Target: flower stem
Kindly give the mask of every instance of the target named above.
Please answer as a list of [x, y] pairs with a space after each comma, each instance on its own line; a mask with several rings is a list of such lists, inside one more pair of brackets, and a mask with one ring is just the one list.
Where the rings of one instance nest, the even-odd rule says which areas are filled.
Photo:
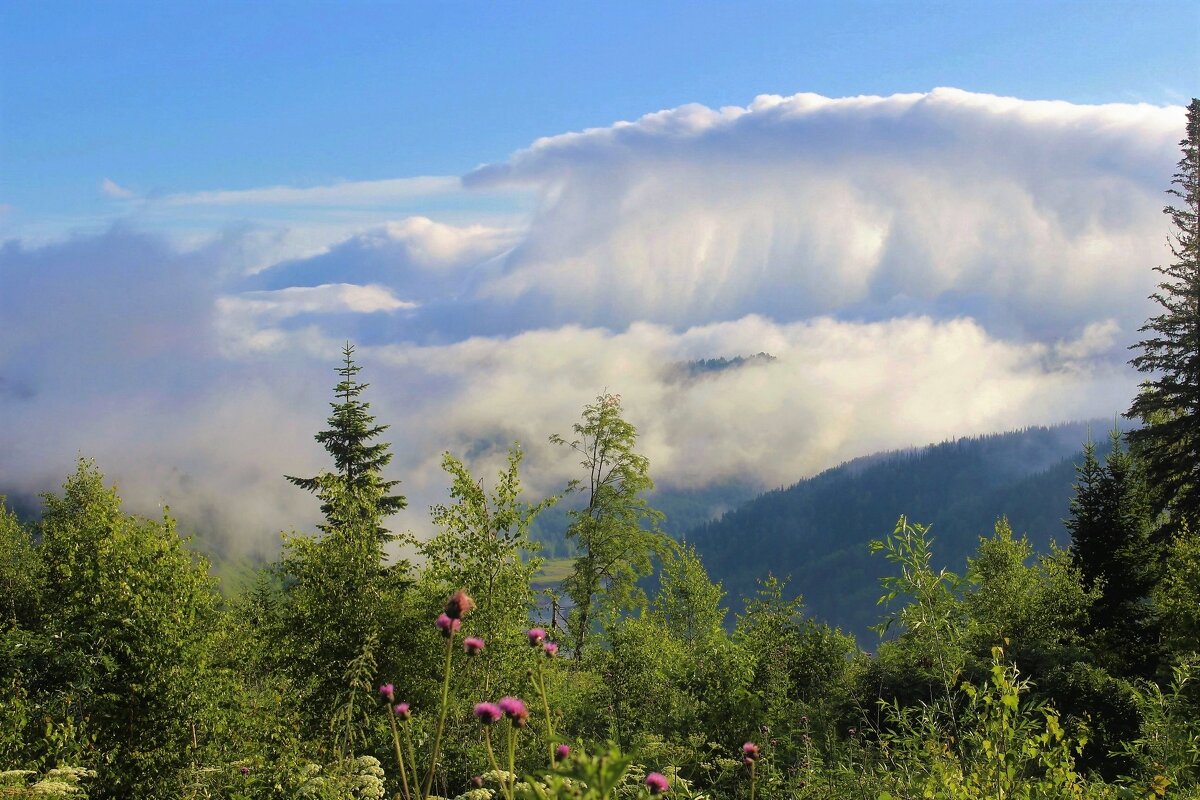
[[503, 776], [503, 772], [500, 769], [493, 750], [490, 733], [491, 731], [490, 727], [484, 727], [484, 736], [485, 746], [491, 766], [495, 772], [503, 794], [506, 800], [513, 800], [508, 788], [507, 781]]
[[551, 711], [548, 703], [542, 662], [539, 659], [538, 663], [535, 684], [542, 702], [544, 712], [546, 716], [549, 761], [549, 765], [552, 770], [555, 765], [555, 736]]
[[389, 704], [387, 712], [398, 766], [401, 774], [402, 784], [402, 797], [406, 800], [410, 800], [410, 797], [407, 778], [407, 768], [402, 753], [399, 735], [393, 711]]
[[756, 790], [756, 760], [752, 760], [750, 764], [751, 781], [750, 782], [750, 800], [755, 800]]
[[448, 700], [451, 669], [454, 645], [454, 631], [450, 630], [447, 637], [447, 644], [439, 721], [435, 736], [428, 772], [420, 800], [427, 800], [431, 793], [438, 758], [448, 710]]
[[408, 761], [407, 768], [411, 769], [412, 785], [414, 793], [419, 789], [419, 779], [417, 762], [411, 736], [411, 723], [406, 720], [404, 726], [404, 732], [408, 754]]
[[515, 767], [516, 729], [510, 720], [507, 732], [509, 774], [513, 776], [514, 786], [515, 791], [516, 776]]

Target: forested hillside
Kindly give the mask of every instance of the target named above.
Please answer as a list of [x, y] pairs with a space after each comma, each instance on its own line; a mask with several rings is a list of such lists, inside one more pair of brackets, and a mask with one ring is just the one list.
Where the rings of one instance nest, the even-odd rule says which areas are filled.
[[714, 579], [720, 580], [733, 598], [753, 593], [756, 580], [769, 573], [789, 582], [785, 593], [802, 595], [812, 615], [853, 633], [866, 645], [875, 637], [867, 629], [877, 621], [878, 580], [888, 567], [869, 554], [866, 544], [891, 528], [898, 513], [929, 523], [936, 543], [937, 565], [961, 571], [983, 537], [990, 535], [999, 517], [1007, 517], [1014, 531], [1025, 534], [1038, 552], [1047, 552], [1052, 540], [1065, 547], [1069, 537], [1064, 525], [1085, 442], [1092, 436], [1104, 452], [1109, 443], [1104, 421], [1091, 421], [959, 440], [899, 453], [880, 454], [853, 461], [782, 489], [763, 494], [713, 521], [685, 533], [686, 542], [694, 546]]

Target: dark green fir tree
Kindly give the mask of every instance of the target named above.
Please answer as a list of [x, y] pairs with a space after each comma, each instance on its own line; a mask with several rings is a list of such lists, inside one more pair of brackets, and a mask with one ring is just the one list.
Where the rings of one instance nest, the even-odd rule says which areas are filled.
[[1130, 363], [1152, 377], [1143, 383], [1126, 416], [1141, 420], [1144, 426], [1130, 433], [1131, 446], [1145, 462], [1149, 480], [1162, 491], [1159, 506], [1171, 511], [1170, 530], [1176, 533], [1186, 527], [1200, 531], [1200, 100], [1193, 99], [1187, 112], [1187, 137], [1181, 141], [1182, 157], [1168, 193], [1180, 202], [1164, 209], [1174, 228], [1171, 245], [1174, 263], [1154, 268], [1164, 277], [1152, 299], [1160, 305], [1163, 313], [1149, 319], [1140, 331], [1150, 335], [1132, 347], [1141, 351]]
[[310, 478], [285, 476], [292, 483], [322, 498], [321, 509], [327, 524], [320, 526], [325, 533], [359, 527], [370, 516], [374, 516], [379, 545], [397, 538], [378, 522], [407, 507], [404, 495], [390, 493], [400, 481], [383, 479], [382, 472], [392, 459], [389, 443], [374, 441], [390, 426], [376, 424], [374, 416], [369, 413], [370, 405], [359, 398], [369, 385], [358, 381], [357, 376], [362, 368], [353, 360], [354, 346], [347, 342], [343, 350], [344, 362], [337, 370], [341, 378], [335, 388], [335, 401], [330, 404], [334, 412], [328, 419], [329, 428], [316, 434], [315, 439], [333, 456], [335, 471]]
[[1149, 488], [1141, 463], [1122, 447], [1120, 433], [1112, 432], [1112, 449], [1102, 465], [1096, 455], [1094, 443], [1086, 443], [1084, 464], [1079, 465], [1075, 496], [1070, 503], [1071, 517], [1064, 522], [1073, 537], [1070, 552], [1074, 566], [1079, 570], [1085, 589], [1100, 589], [1089, 614], [1095, 652], [1111, 673], [1124, 677], [1151, 677], [1159, 658], [1159, 628], [1150, 596], [1160, 575], [1161, 545], [1155, 541]]

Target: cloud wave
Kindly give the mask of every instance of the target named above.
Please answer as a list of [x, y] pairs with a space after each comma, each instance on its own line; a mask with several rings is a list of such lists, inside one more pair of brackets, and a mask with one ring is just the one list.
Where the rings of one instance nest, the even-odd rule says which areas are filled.
[[[496, 467], [510, 442], [523, 443], [532, 491], [554, 492], [574, 467], [570, 457], [545, 442], [549, 433], [567, 433], [584, 405], [604, 389], [622, 394], [659, 483], [680, 487], [732, 480], [776, 486], [872, 451], [1021, 426], [1112, 414], [1126, 406], [1137, 384], [1124, 351], [1148, 312], [1154, 265], [1167, 259], [1161, 210], [1184, 120], [1181, 108], [1081, 106], [937, 90], [882, 98], [760, 97], [746, 107], [683, 106], [593, 130], [548, 137], [463, 179], [469, 191], [532, 190], [539, 201], [527, 220], [440, 218], [435, 210], [363, 224], [312, 207], [383, 203], [385, 198], [450, 187], [440, 178], [168, 196], [166, 201], [233, 209], [259, 205], [308, 207], [288, 224], [216, 217], [209, 235], [184, 245], [142, 215], [98, 235], [79, 235], [49, 243], [7, 242], [0, 250], [0, 489], [30, 493], [58, 484], [79, 452], [96, 457], [140, 511], [165, 502], [208, 537], [270, 550], [277, 530], [314, 524], [317, 503], [281, 480], [282, 474], [315, 474], [327, 460], [310, 436], [323, 427], [341, 344], [357, 341], [373, 409], [391, 428], [395, 469], [414, 510], [396, 525], [425, 530], [424, 506], [445, 499], [439, 454], [449, 448], [478, 471]], [[680, 362], [763, 352], [776, 357], [769, 363], [680, 378]]]

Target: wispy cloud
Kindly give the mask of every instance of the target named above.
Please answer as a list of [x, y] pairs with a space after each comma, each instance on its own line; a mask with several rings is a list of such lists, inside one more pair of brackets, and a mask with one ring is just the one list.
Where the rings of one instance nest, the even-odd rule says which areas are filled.
[[156, 201], [169, 206], [259, 206], [266, 205], [362, 207], [379, 206], [426, 197], [448, 194], [461, 190], [460, 178], [453, 176], [423, 176], [416, 177], [368, 181], [347, 181], [328, 185], [308, 187], [277, 186], [235, 190], [216, 190], [168, 194]]
[[105, 196], [116, 199], [129, 199], [136, 196], [135, 192], [127, 188], [121, 186], [109, 178], [105, 177], [100, 184], [100, 190]]

